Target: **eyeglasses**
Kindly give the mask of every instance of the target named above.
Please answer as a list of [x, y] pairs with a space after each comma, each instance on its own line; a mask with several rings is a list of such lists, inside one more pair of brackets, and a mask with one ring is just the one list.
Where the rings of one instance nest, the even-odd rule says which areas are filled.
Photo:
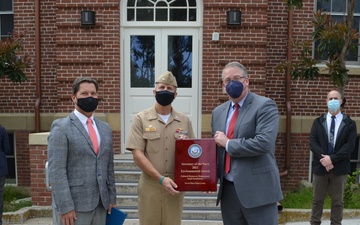
[[235, 77], [232, 79], [226, 79], [222, 82], [226, 85], [228, 84], [232, 81], [236, 81], [241, 82], [241, 78], [242, 79], [246, 78], [245, 79], [247, 78], [243, 76], [238, 76], [240, 77]]

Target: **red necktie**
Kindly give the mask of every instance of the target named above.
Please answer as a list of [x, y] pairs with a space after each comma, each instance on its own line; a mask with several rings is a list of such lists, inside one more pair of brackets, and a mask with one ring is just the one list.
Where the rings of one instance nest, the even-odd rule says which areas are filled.
[[98, 141], [96, 133], [94, 128], [92, 124], [92, 120], [93, 119], [89, 118], [87, 120], [87, 125], [90, 138], [93, 145], [94, 150], [95, 154], [98, 154]]
[[[228, 126], [227, 136], [229, 139], [233, 139], [234, 137], [234, 130], [238, 116], [239, 108], [239, 106], [236, 102], [235, 107], [235, 109], [232, 116]], [[225, 156], [225, 172], [227, 175], [230, 171], [230, 157], [228, 153], [226, 151]]]

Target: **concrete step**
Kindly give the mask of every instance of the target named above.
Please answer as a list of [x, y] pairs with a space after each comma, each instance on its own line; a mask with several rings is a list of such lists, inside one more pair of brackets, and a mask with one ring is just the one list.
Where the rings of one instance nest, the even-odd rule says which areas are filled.
[[[215, 208], [198, 208], [184, 207], [183, 211], [183, 215], [182, 219], [185, 220], [200, 220], [204, 221], [208, 220], [215, 221], [222, 221], [221, 214], [219, 208], [213, 207]], [[133, 207], [118, 207], [123, 211], [128, 213], [128, 214], [127, 218], [132, 219], [137, 219], [138, 217], [138, 212], [137, 208]]]
[[[138, 219], [137, 198], [137, 191], [138, 181], [142, 172], [137, 165], [133, 162], [132, 155], [126, 154], [114, 159], [115, 176], [117, 195], [117, 203], [118, 207], [128, 213], [128, 218], [134, 219]], [[209, 194], [201, 192], [185, 192], [184, 202], [183, 217], [184, 220], [221, 221], [221, 217], [220, 208], [216, 206], [216, 199], [217, 193], [213, 193]]]
[[[209, 207], [211, 208], [216, 207], [216, 196], [212, 196], [192, 195], [185, 195], [184, 200], [184, 207], [195, 208], [204, 208]], [[137, 194], [124, 194], [118, 193], [117, 196], [117, 205], [120, 206], [126, 206], [137, 207], [138, 203], [138, 201]]]
[[124, 182], [133, 183], [137, 183], [140, 177], [141, 173], [141, 171], [139, 170], [116, 170], [114, 171], [115, 175], [115, 182]]

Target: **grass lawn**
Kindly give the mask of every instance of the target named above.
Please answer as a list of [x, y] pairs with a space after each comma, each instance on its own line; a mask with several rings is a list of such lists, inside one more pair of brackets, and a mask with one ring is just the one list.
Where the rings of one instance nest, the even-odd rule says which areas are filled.
[[[285, 208], [307, 209], [311, 209], [312, 199], [312, 188], [301, 188], [301, 189], [288, 193], [284, 194], [284, 198], [281, 202], [282, 206]], [[360, 190], [355, 190], [352, 195], [352, 196], [349, 200], [345, 200], [345, 208], [350, 209], [360, 209]], [[326, 209], [330, 209], [331, 205], [331, 201], [329, 197], [329, 195], [325, 200], [324, 204], [324, 208]]]

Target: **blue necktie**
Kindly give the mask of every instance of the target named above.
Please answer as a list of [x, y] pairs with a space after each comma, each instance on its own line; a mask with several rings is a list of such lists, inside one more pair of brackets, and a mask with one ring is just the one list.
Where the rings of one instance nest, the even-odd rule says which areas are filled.
[[334, 153], [334, 142], [335, 144], [334, 140], [335, 136], [334, 138], [335, 122], [335, 118], [337, 117], [333, 116], [331, 118], [330, 132], [330, 136], [329, 134], [330, 138], [328, 148], [328, 154], [330, 155]]

